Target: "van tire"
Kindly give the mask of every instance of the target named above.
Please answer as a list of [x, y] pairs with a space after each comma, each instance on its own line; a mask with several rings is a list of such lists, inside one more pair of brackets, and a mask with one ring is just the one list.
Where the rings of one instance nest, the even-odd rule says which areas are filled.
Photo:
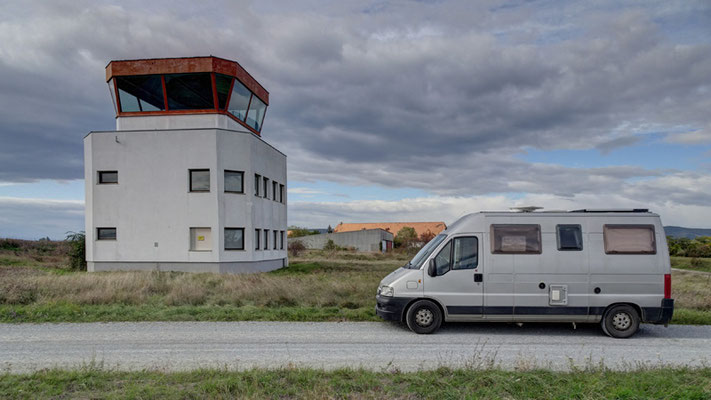
[[436, 331], [440, 327], [442, 320], [442, 313], [437, 305], [428, 300], [419, 300], [412, 304], [408, 309], [406, 315], [406, 322], [408, 327], [414, 332], [420, 334], [430, 334]]
[[639, 314], [635, 308], [629, 305], [617, 305], [609, 308], [605, 313], [601, 322], [601, 326], [604, 333], [613, 338], [628, 338], [635, 334], [639, 330], [640, 320]]

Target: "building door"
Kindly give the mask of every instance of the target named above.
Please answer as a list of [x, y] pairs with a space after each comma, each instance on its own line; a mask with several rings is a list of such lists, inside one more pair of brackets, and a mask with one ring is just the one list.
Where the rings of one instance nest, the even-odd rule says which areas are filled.
[[450, 317], [463, 316], [481, 316], [483, 311], [483, 278], [482, 269], [479, 265], [479, 245], [480, 241], [477, 235], [453, 237], [433, 258], [437, 275], [433, 277], [425, 273], [424, 292], [427, 297], [431, 297], [439, 301], [446, 310]]

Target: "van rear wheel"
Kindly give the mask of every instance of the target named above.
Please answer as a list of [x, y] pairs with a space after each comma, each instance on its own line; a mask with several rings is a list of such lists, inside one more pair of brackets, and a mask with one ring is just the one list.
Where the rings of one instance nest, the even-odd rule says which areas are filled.
[[634, 307], [627, 305], [616, 305], [607, 310], [601, 322], [602, 330], [608, 335], [614, 338], [627, 338], [633, 335], [638, 331], [640, 323], [640, 316]]
[[438, 306], [432, 302], [427, 300], [419, 300], [410, 306], [406, 315], [406, 323], [411, 330], [419, 334], [429, 334], [435, 332], [440, 327], [442, 320], [442, 314]]

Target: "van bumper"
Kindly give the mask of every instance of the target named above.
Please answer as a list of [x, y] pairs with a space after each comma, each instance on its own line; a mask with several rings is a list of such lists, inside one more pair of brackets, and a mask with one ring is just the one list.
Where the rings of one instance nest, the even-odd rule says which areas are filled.
[[651, 307], [643, 308], [643, 322], [647, 323], [658, 324], [668, 324], [671, 320], [673, 315], [674, 305], [674, 299], [662, 299], [661, 307]]
[[386, 297], [378, 295], [376, 297], [376, 305], [375, 310], [377, 315], [386, 320], [397, 321], [402, 321], [403, 311], [412, 299], [411, 298], [397, 297]]

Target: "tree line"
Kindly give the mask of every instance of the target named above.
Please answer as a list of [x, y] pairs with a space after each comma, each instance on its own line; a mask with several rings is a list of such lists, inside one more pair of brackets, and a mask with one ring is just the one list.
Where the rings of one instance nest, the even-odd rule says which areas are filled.
[[667, 240], [669, 249], [669, 254], [672, 256], [697, 257], [696, 258], [702, 257], [706, 258], [711, 256], [711, 236], [701, 236], [691, 239], [685, 237], [679, 238], [674, 238], [670, 236], [667, 236]]

